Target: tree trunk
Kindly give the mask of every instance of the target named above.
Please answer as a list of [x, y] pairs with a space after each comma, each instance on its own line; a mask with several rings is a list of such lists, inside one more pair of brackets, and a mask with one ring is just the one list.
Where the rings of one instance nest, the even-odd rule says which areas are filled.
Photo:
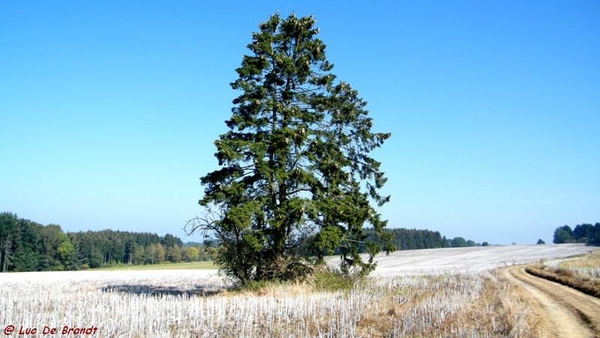
[[7, 272], [8, 270], [8, 266], [10, 259], [11, 254], [10, 245], [11, 239], [10, 241], [10, 236], [7, 236], [5, 240], [4, 239], [2, 254], [2, 272]]

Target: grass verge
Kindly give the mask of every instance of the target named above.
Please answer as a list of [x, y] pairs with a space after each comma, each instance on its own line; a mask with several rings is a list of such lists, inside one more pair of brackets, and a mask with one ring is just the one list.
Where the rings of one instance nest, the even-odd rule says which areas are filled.
[[550, 268], [545, 266], [541, 267], [535, 267], [531, 266], [526, 268], [527, 272], [535, 276], [565, 285], [592, 296], [600, 298], [600, 283], [587, 278], [583, 278], [575, 275], [569, 270], [560, 268]]
[[217, 266], [211, 261], [204, 261], [202, 262], [195, 262], [173, 263], [154, 264], [142, 265], [115, 265], [98, 268], [89, 270], [114, 271], [143, 270], [217, 270]]

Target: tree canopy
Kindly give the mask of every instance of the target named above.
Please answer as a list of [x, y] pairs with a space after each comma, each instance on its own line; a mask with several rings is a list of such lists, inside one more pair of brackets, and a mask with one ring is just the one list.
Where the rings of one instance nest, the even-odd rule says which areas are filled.
[[[217, 159], [220, 168], [203, 176], [204, 196], [198, 203], [207, 209], [207, 214], [188, 223], [189, 233], [199, 229], [216, 237], [222, 246], [217, 262], [226, 274], [244, 283], [252, 280], [295, 279], [310, 273], [311, 265], [322, 262], [325, 251], [340, 249], [342, 259], [341, 270], [366, 273], [374, 268], [373, 256], [380, 250], [380, 246], [367, 241], [362, 227], [367, 224], [372, 227], [377, 235], [387, 240], [386, 250], [393, 250], [389, 235], [383, 231], [387, 223], [371, 204], [384, 205], [390, 198], [379, 193], [387, 179], [380, 170], [380, 163], [369, 154], [381, 145], [391, 134], [372, 132], [373, 122], [366, 109], [366, 103], [348, 83], [338, 80], [331, 72], [333, 65], [325, 57], [326, 46], [318, 37], [313, 16], [299, 18], [293, 13], [285, 19], [276, 14], [259, 25], [259, 31], [254, 33], [248, 47], [251, 55], [245, 55], [237, 71], [238, 77], [230, 86], [241, 93], [233, 102], [232, 115], [226, 122], [228, 130], [215, 141]], [[311, 260], [301, 253], [300, 246], [304, 239], [313, 234]], [[365, 263], [359, 255], [359, 245], [365, 246], [371, 258]]]
[[567, 225], [562, 226], [555, 229], [553, 241], [555, 244], [570, 243], [586, 243], [592, 245], [600, 245], [600, 223], [597, 223], [594, 225], [586, 223], [576, 225], [574, 229]]
[[185, 246], [180, 239], [170, 234], [161, 237], [156, 234], [108, 230], [65, 233], [59, 225], [51, 224], [45, 226], [29, 220], [18, 218], [15, 214], [7, 212], [0, 212], [0, 272], [67, 270], [74, 270], [98, 267], [117, 264], [155, 264], [167, 262], [210, 260], [214, 249], [199, 245], [193, 246]]

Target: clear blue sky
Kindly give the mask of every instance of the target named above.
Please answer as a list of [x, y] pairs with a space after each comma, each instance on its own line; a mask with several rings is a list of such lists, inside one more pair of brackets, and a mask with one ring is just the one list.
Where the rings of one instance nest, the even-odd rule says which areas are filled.
[[383, 1], [379, 2], [267, 1], [238, 2], [164, 1], [0, 1], [0, 209], [45, 224], [60, 224], [65, 231], [113, 229], [175, 234], [187, 242], [201, 237], [185, 237], [182, 228], [187, 220], [202, 213], [197, 203], [203, 191], [198, 178], [216, 168], [213, 142], [223, 131], [236, 93], [229, 87], [257, 25], [275, 12], [315, 16], [336, 75], [353, 86], [369, 104], [376, 131], [391, 132], [393, 136], [376, 155], [389, 179], [384, 191], [392, 195], [392, 201], [380, 210], [391, 226], [436, 230], [445, 235], [495, 243], [534, 243], [539, 237], [549, 242], [556, 227], [600, 220], [600, 1]]

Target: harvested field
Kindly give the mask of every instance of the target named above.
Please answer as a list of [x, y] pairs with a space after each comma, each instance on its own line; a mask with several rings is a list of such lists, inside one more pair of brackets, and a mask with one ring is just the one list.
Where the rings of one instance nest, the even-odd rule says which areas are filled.
[[517, 246], [413, 251], [378, 257], [380, 267], [369, 281], [356, 285], [351, 291], [317, 292], [308, 284], [286, 285], [272, 285], [259, 293], [235, 293], [224, 291], [230, 284], [209, 270], [101, 271], [9, 273], [0, 275], [0, 328], [4, 330], [12, 324], [18, 330], [35, 328], [40, 332], [45, 326], [58, 329], [98, 327], [96, 337], [254, 337], [258, 336], [291, 337], [405, 337], [425, 336], [464, 337], [499, 337], [504, 336], [537, 337], [544, 336], [545, 328], [539, 324], [529, 307], [527, 296], [493, 269], [499, 266], [584, 253], [590, 249], [579, 245], [539, 247]]
[[532, 263], [542, 260], [561, 258], [588, 253], [596, 248], [579, 244], [562, 244], [560, 245], [522, 245], [455, 248], [433, 249], [406, 251], [397, 251], [387, 256], [383, 253], [378, 255], [375, 259], [379, 264], [373, 275], [380, 276], [438, 274], [479, 272], [508, 266]]

